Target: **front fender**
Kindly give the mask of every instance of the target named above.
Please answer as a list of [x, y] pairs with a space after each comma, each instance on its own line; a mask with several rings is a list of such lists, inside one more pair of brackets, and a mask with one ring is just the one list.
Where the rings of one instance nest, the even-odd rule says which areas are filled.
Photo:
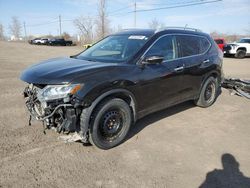
[[79, 91], [76, 95], [76, 97], [81, 105], [88, 107], [89, 106], [100, 96], [108, 92], [122, 89], [131, 93], [133, 93], [132, 89], [135, 84], [134, 82], [126, 80], [116, 80], [114, 81], [99, 83], [94, 81], [85, 85], [84, 85], [83, 89]]

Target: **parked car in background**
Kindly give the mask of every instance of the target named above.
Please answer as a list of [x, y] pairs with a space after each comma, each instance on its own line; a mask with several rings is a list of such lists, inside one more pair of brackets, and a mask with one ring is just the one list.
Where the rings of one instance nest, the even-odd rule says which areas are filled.
[[47, 128], [55, 128], [59, 132], [77, 132], [80, 139], [84, 144], [89, 142], [102, 149], [109, 149], [116, 146], [124, 141], [129, 131], [130, 127], [134, 125], [137, 120], [149, 114], [191, 99], [199, 107], [210, 107], [216, 100], [222, 78], [222, 68], [223, 54], [214, 41], [209, 35], [198, 30], [190, 28], [167, 28], [162, 30], [139, 29], [122, 31], [106, 37], [81, 53], [65, 58], [54, 58], [32, 66], [22, 73], [21, 79], [28, 84], [24, 91], [25, 103], [31, 115], [36, 119], [44, 122]]
[[62, 38], [59, 39], [55, 38], [54, 39], [50, 39], [47, 44], [53, 46], [70, 46], [74, 43], [72, 41], [68, 40], [68, 41]]
[[225, 40], [222, 38], [217, 38], [213, 40], [217, 43], [217, 44], [219, 48], [223, 51], [224, 47], [226, 44]]
[[83, 45], [84, 49], [86, 49], [90, 48], [93, 44], [87, 44]]
[[43, 45], [47, 45], [49, 39], [47, 38], [37, 38], [30, 40], [30, 42], [28, 43], [32, 44]]
[[237, 58], [244, 58], [246, 56], [250, 56], [250, 38], [243, 38], [238, 41], [239, 42], [232, 43], [225, 45], [224, 50], [224, 55], [227, 56], [232, 56], [232, 55], [236, 57]]

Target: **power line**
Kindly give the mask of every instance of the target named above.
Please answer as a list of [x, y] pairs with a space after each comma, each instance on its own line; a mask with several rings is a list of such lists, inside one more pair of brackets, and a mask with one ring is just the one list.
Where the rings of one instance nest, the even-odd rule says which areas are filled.
[[[205, 4], [218, 2], [224, 0], [214, 0], [210, 1], [200, 0], [192, 0], [190, 1], [185, 1], [173, 3], [170, 4], [170, 6], [160, 7], [148, 9], [138, 9], [136, 11], [136, 12], [139, 12], [154, 11], [168, 9], [178, 8], [192, 6]], [[112, 15], [115, 16], [121, 17], [130, 13], [134, 13], [135, 11], [136, 10], [132, 10], [134, 11], [123, 12]], [[137, 8], [138, 8], [139, 5], [166, 5], [166, 3], [162, 4], [150, 4], [144, 3], [146, 4], [141, 3], [137, 3]]]
[[123, 8], [118, 9], [111, 11], [110, 10], [107, 14], [110, 16], [114, 15], [113, 14], [127, 9], [133, 7], [132, 3], [131, 5], [123, 7]]
[[150, 5], [155, 6], [170, 5], [185, 4], [189, 3], [200, 2], [204, 2], [204, 0], [195, 0], [189, 1], [191, 0], [187, 1], [178, 1], [180, 2], [176, 1], [178, 2], [164, 3], [141, 3], [143, 2], [139, 3], [137, 4], [139, 5]]
[[[207, 0], [209, 1], [203, 0], [194, 0], [184, 1], [172, 3], [168, 6], [160, 7], [145, 9], [138, 9], [138, 4], [141, 5], [152, 5], [156, 6], [161, 5], [166, 5], [166, 3], [160, 4], [155, 4], [141, 3], [137, 3], [136, 0], [135, 1], [135, 3], [128, 6], [123, 7], [115, 10], [110, 14], [108, 13], [109, 16], [118, 16], [118, 17], [126, 15], [132, 13], [134, 13], [134, 27], [136, 27], [137, 15], [138, 12], [159, 11], [157, 10], [171, 9], [176, 8], [187, 7], [192, 6], [205, 4], [218, 2], [223, 0]], [[66, 19], [62, 20], [61, 17], [61, 15], [59, 15], [59, 19], [58, 21], [58, 17], [51, 20], [53, 21], [38, 24], [24, 25], [26, 31], [26, 27], [37, 27], [51, 24], [55, 23], [59, 23], [59, 27], [60, 33], [61, 36], [61, 32], [62, 22], [74, 21], [73, 20], [75, 19]], [[124, 10], [134, 7], [134, 10], [123, 12]]]
[[[156, 8], [149, 9], [145, 9], [137, 10], [137, 12], [142, 12], [153, 11], [167, 9], [177, 8], [184, 7], [199, 5], [204, 4], [213, 3], [218, 2], [223, 0], [211, 0], [213, 1], [209, 1], [203, 2], [205, 1], [201, 2], [193, 3], [181, 5], [171, 6]], [[129, 11], [131, 12], [126, 12], [128, 13], [132, 13], [135, 11]]]

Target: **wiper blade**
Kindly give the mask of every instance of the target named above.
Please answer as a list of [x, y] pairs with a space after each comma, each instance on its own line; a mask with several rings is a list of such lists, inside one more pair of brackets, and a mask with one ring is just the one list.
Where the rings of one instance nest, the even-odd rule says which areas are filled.
[[86, 61], [97, 62], [96, 60], [90, 59], [85, 59]]

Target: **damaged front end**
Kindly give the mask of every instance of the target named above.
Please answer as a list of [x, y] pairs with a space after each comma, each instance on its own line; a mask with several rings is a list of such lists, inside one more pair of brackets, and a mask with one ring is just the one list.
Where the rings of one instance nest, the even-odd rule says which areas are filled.
[[75, 132], [79, 130], [79, 117], [81, 112], [81, 108], [75, 108], [74, 103], [74, 95], [77, 91], [81, 89], [82, 85], [73, 84], [71, 85], [47, 85], [29, 84], [25, 89], [23, 94], [26, 101], [26, 105], [30, 113], [30, 117], [29, 126], [32, 117], [43, 122], [45, 129], [49, 129], [53, 128], [59, 133], [66, 133]]

